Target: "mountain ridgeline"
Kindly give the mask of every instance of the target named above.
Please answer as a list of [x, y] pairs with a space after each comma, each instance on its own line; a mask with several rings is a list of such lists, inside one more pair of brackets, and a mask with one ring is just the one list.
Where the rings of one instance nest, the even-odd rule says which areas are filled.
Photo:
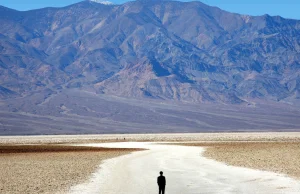
[[42, 91], [56, 92], [72, 88], [120, 97], [143, 99], [147, 98], [154, 99], [202, 103], [210, 102], [232, 104], [240, 104], [256, 100], [281, 101], [292, 103], [299, 102], [300, 94], [300, 21], [282, 18], [278, 16], [272, 17], [268, 15], [256, 16], [241, 15], [227, 12], [215, 7], [211, 7], [200, 2], [185, 2], [154, 0], [140, 0], [119, 5], [103, 4], [90, 1], [85, 1], [62, 8], [47, 8], [22, 12], [0, 6], [0, 98], [4, 99], [30, 95]]

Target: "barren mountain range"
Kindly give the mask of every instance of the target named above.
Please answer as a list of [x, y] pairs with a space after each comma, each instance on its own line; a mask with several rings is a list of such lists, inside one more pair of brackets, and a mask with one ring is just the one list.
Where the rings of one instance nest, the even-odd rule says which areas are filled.
[[[85, 1], [62, 8], [47, 8], [22, 12], [0, 6], [0, 107], [5, 114], [19, 114], [28, 113], [41, 116], [49, 116], [41, 107], [46, 106], [57, 117], [68, 110], [74, 110], [74, 106], [87, 107], [77, 100], [68, 109], [63, 102], [51, 106], [52, 96], [67, 96], [74, 91], [78, 95], [92, 94], [120, 101], [135, 99], [141, 102], [150, 101], [154, 103], [191, 103], [198, 106], [210, 104], [240, 106], [255, 106], [258, 101], [279, 104], [283, 107], [298, 106], [300, 97], [300, 21], [283, 18], [279, 16], [272, 17], [268, 15], [258, 16], [241, 15], [227, 12], [216, 7], [212, 7], [199, 2], [185, 2], [158, 0], [138, 0], [119, 5], [97, 3], [93, 1]], [[2, 134], [16, 134], [11, 131], [18, 131], [14, 124], [0, 120], [0, 128], [2, 123], [3, 129]], [[198, 123], [190, 127], [190, 129], [220, 129], [220, 127], [203, 126]], [[299, 128], [299, 123], [295, 123], [291, 126], [282, 126], [278, 129]], [[262, 126], [248, 126], [243, 129], [260, 129]], [[76, 115], [82, 116], [84, 111], [77, 110]], [[100, 109], [94, 110], [90, 108], [84, 110], [92, 113]], [[96, 114], [92, 118], [103, 118]], [[173, 120], [170, 124], [177, 127]], [[274, 125], [262, 127], [268, 129]], [[105, 115], [106, 120], [112, 117]], [[237, 129], [245, 125], [237, 125]], [[133, 112], [133, 116], [139, 113]]]

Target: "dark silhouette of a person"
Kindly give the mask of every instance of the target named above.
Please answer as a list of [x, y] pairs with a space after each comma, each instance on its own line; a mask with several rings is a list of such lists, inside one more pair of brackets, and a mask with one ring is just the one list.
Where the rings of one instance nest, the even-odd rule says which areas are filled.
[[160, 175], [157, 179], [157, 183], [159, 187], [159, 194], [164, 194], [165, 192], [166, 179], [163, 175], [163, 173], [164, 172], [160, 171]]

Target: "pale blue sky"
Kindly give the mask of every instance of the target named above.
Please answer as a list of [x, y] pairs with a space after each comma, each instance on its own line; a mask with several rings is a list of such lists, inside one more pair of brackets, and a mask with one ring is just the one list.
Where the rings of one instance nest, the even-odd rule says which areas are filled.
[[[242, 14], [257, 15], [269, 14], [270, 15], [279, 15], [288, 18], [300, 19], [300, 0], [201, 0], [202, 2], [212, 6], [216, 6], [228, 11]], [[72, 4], [81, 1], [79, 0], [0, 0], [0, 5], [8, 7], [19, 10], [27, 10], [40, 8], [45, 7], [60, 7]], [[126, 2], [126, 0], [111, 0], [111, 2], [118, 4]], [[182, 1], [188, 1], [184, 0]]]

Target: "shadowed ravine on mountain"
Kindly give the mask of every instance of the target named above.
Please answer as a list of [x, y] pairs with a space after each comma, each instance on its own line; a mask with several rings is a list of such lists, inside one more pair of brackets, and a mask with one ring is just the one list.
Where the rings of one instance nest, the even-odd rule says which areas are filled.
[[[296, 107], [299, 103], [300, 73], [300, 21], [266, 15], [254, 17], [230, 13], [215, 7], [211, 7], [199, 2], [155, 1], [141, 0], [118, 5], [108, 5], [89, 1], [85, 1], [62, 8], [47, 8], [21, 12], [0, 6], [0, 107], [2, 112], [0, 128], [2, 134], [80, 133], [117, 132], [146, 132], [242, 130], [292, 130], [299, 129], [298, 119], [284, 120], [288, 115], [296, 118], [299, 113]], [[218, 114], [225, 115], [227, 119], [212, 123], [208, 121], [213, 117], [196, 115], [193, 111], [185, 110], [193, 104], [197, 107], [197, 112], [216, 113], [219, 105], [235, 111], [243, 110], [241, 117], [226, 111]], [[103, 108], [103, 102], [109, 101], [122, 102], [125, 108]], [[169, 110], [168, 105], [173, 103], [183, 107], [173, 111], [160, 111], [152, 107], [162, 103], [161, 110]], [[132, 101], [145, 103], [145, 107], [138, 105], [142, 110], [136, 111]], [[269, 115], [253, 121], [252, 112], [256, 115]], [[274, 113], [273, 109], [277, 110], [275, 116], [268, 113]], [[91, 93], [99, 95], [91, 98]], [[75, 96], [68, 95], [75, 92]], [[129, 115], [130, 119], [123, 115]]]

